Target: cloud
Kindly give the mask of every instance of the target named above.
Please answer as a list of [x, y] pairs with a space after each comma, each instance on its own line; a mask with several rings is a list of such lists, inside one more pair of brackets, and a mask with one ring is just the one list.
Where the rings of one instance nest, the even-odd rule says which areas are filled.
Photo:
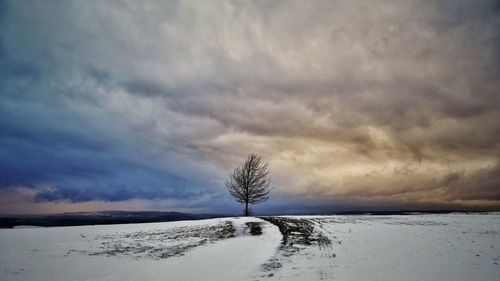
[[382, 1], [376, 4], [358, 1], [304, 1], [246, 2], [232, 1], [206, 2], [115, 1], [55, 2], [5, 1], [0, 16], [0, 63], [5, 66], [0, 71], [0, 107], [3, 116], [0, 122], [1, 163], [0, 184], [3, 189], [28, 187], [35, 191], [34, 200], [64, 202], [143, 200], [177, 200], [185, 205], [196, 197], [203, 198], [207, 209], [235, 208], [225, 193], [223, 182], [227, 172], [251, 152], [259, 153], [270, 162], [279, 196], [291, 196], [289, 204], [310, 208], [315, 202], [327, 208], [343, 205], [444, 206], [499, 207], [497, 172], [500, 153], [500, 95], [500, 57], [499, 6], [495, 2], [445, 1], [436, 2], [404, 1]]

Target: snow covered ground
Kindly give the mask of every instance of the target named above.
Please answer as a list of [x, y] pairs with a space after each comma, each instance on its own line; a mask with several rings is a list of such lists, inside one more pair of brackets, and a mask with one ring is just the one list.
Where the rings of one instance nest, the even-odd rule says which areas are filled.
[[322, 233], [332, 241], [329, 247], [306, 247], [297, 254], [284, 258], [283, 267], [270, 280], [369, 280], [373, 281], [412, 280], [444, 281], [449, 280], [500, 280], [500, 213], [485, 215], [471, 215], [459, 214], [437, 215], [387, 216], [341, 216], [319, 217], [300, 217], [315, 221], [317, 231]]
[[[500, 280], [500, 214], [467, 214], [394, 216], [295, 216], [260, 219], [256, 218], [228, 218], [160, 223], [94, 226], [8, 229], [0, 229], [0, 280], [70, 281], [75, 280], [236, 280], [398, 280]], [[262, 228], [262, 235], [249, 234], [248, 222], [258, 222]]]

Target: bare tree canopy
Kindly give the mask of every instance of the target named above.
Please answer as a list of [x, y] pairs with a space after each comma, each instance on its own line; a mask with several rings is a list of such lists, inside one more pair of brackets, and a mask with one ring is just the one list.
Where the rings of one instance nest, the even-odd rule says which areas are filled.
[[268, 163], [264, 161], [256, 154], [250, 154], [245, 162], [239, 167], [238, 167], [231, 173], [226, 181], [226, 186], [231, 195], [235, 198], [237, 202], [245, 204], [245, 216], [248, 216], [248, 204], [256, 204], [265, 201], [269, 198], [268, 195], [272, 189], [270, 186], [271, 181], [269, 168], [268, 167]]

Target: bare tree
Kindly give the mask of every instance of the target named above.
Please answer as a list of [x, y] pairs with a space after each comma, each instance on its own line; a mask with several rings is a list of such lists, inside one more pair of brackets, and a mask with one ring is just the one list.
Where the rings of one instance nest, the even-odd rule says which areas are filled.
[[256, 154], [250, 154], [245, 162], [239, 167], [238, 167], [231, 173], [226, 181], [226, 186], [231, 195], [235, 198], [237, 202], [245, 204], [245, 216], [248, 216], [248, 204], [255, 204], [268, 200], [268, 195], [272, 189], [270, 186], [271, 181], [269, 168], [268, 167], [268, 163], [264, 161]]

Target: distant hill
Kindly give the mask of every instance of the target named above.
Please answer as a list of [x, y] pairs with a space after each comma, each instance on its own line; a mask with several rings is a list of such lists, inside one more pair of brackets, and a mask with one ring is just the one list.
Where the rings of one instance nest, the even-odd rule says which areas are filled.
[[[185, 220], [195, 220], [222, 217], [229, 217], [229, 215], [215, 214], [195, 214], [175, 212], [142, 211], [138, 212], [120, 211], [100, 211], [96, 212], [80, 212], [45, 215], [16, 215], [0, 217], [0, 228], [11, 228], [23, 225], [47, 227], [62, 226], [96, 225], [109, 224], [146, 223], [153, 222], [163, 222]], [[480, 211], [448, 210], [421, 210], [399, 211], [343, 211], [319, 213], [305, 213], [300, 215], [407, 215], [430, 214], [465, 213], [484, 213]], [[272, 216], [274, 216], [278, 214], [266, 214]]]
[[42, 227], [65, 226], [94, 225], [111, 224], [143, 223], [154, 222], [161, 222], [185, 220], [194, 220], [218, 217], [223, 217], [226, 215], [206, 214], [194, 214], [175, 212], [150, 212], [146, 211], [142, 212], [112, 211], [100, 211], [96, 212], [88, 212], [68, 213], [45, 215], [19, 215], [4, 217], [0, 217], [0, 228], [10, 228], [21, 225], [44, 226]]

